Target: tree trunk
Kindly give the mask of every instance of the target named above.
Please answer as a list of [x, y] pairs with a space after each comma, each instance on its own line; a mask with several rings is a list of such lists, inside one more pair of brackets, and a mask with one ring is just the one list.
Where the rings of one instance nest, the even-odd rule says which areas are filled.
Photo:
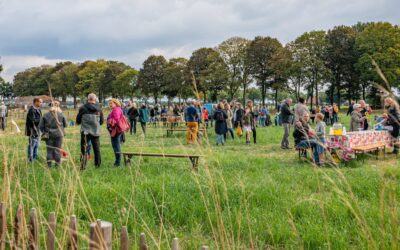
[[265, 83], [263, 83], [261, 84], [262, 88], [261, 90], [262, 92], [261, 94], [262, 98], [262, 104], [264, 107], [265, 103], [266, 92], [266, 88]]
[[362, 84], [362, 99], [365, 100], [366, 98], [366, 89], [365, 84]]
[[74, 109], [78, 108], [77, 107], [77, 99], [76, 101], [77, 98], [76, 93], [73, 97], [73, 101]]
[[246, 98], [246, 94], [247, 86], [245, 85], [243, 85], [243, 98], [242, 103], [243, 101], [243, 106], [245, 106]]
[[275, 107], [277, 110], [278, 106], [278, 88], [276, 88], [275, 91]]
[[311, 87], [311, 110], [313, 108], [314, 96], [314, 89], [312, 85]]

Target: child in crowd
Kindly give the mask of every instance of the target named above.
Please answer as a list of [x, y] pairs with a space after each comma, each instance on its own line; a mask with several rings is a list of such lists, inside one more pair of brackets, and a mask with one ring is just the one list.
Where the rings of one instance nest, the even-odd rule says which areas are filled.
[[252, 130], [252, 128], [254, 121], [252, 117], [252, 115], [250, 111], [250, 108], [247, 107], [245, 110], [245, 113], [243, 121], [243, 129], [246, 135], [246, 145], [249, 145], [250, 143], [250, 134]]
[[315, 130], [316, 134], [318, 137], [318, 145], [317, 143], [316, 149], [319, 155], [319, 161], [318, 165], [322, 165], [324, 163], [324, 159], [325, 141], [325, 136], [326, 124], [324, 121], [324, 115], [321, 113], [317, 113], [315, 119], [316, 117], [316, 126]]

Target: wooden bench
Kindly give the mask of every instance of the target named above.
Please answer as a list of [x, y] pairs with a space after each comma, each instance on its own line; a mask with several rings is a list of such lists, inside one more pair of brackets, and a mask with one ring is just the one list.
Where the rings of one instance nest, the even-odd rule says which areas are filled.
[[384, 154], [384, 160], [385, 158], [385, 151], [386, 147], [385, 143], [375, 143], [373, 144], [366, 145], [360, 146], [352, 147], [352, 151], [357, 155], [358, 154], [363, 154], [371, 152], [377, 152], [376, 157], [378, 160], [378, 152], [381, 150], [383, 150]]
[[144, 156], [149, 157], [154, 157], [173, 158], [187, 158], [191, 161], [193, 170], [197, 171], [198, 167], [198, 159], [203, 155], [190, 155], [174, 154], [154, 153], [134, 152], [125, 152], [121, 153], [124, 159], [124, 162], [125, 166], [130, 162], [133, 156], [137, 156], [144, 157]]
[[[186, 132], [187, 130], [187, 128], [170, 128], [166, 129], [167, 133], [167, 137], [168, 137], [174, 133], [172, 132]], [[203, 128], [199, 128], [198, 131], [199, 134], [201, 132], [205, 137], [207, 134], [207, 129]]]

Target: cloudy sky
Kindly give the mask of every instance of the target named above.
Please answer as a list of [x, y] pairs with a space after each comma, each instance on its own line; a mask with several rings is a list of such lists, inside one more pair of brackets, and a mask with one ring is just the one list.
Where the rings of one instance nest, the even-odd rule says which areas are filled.
[[328, 29], [340, 24], [351, 25], [359, 21], [388, 21], [396, 24], [400, 24], [400, 0], [394, 0], [263, 0], [0, 0], [0, 62], [5, 69], [1, 76], [8, 81], [12, 80], [14, 74], [29, 67], [50, 64], [64, 60], [80, 61], [100, 58], [120, 60], [138, 69], [149, 54], [162, 54], [168, 58], [178, 56], [189, 57], [193, 50], [202, 47], [213, 47], [231, 36], [241, 36], [249, 38], [259, 35], [276, 37], [283, 43], [289, 42], [304, 32], [319, 29]]

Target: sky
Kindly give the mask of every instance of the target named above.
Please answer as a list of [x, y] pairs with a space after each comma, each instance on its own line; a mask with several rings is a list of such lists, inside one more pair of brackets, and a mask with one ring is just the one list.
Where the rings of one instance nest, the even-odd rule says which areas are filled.
[[358, 22], [385, 21], [400, 25], [400, 0], [242, 0], [92, 0], [0, 0], [0, 63], [5, 68], [1, 75], [6, 81], [12, 81], [14, 74], [31, 67], [68, 60], [76, 62], [101, 58], [121, 61], [139, 69], [146, 58], [152, 54], [163, 55], [167, 58], [182, 56], [188, 58], [194, 50], [203, 47], [214, 47], [223, 41], [233, 36], [240, 36], [251, 39], [258, 35], [276, 37], [283, 43], [290, 42], [306, 31], [330, 29], [338, 25], [351, 25]]

